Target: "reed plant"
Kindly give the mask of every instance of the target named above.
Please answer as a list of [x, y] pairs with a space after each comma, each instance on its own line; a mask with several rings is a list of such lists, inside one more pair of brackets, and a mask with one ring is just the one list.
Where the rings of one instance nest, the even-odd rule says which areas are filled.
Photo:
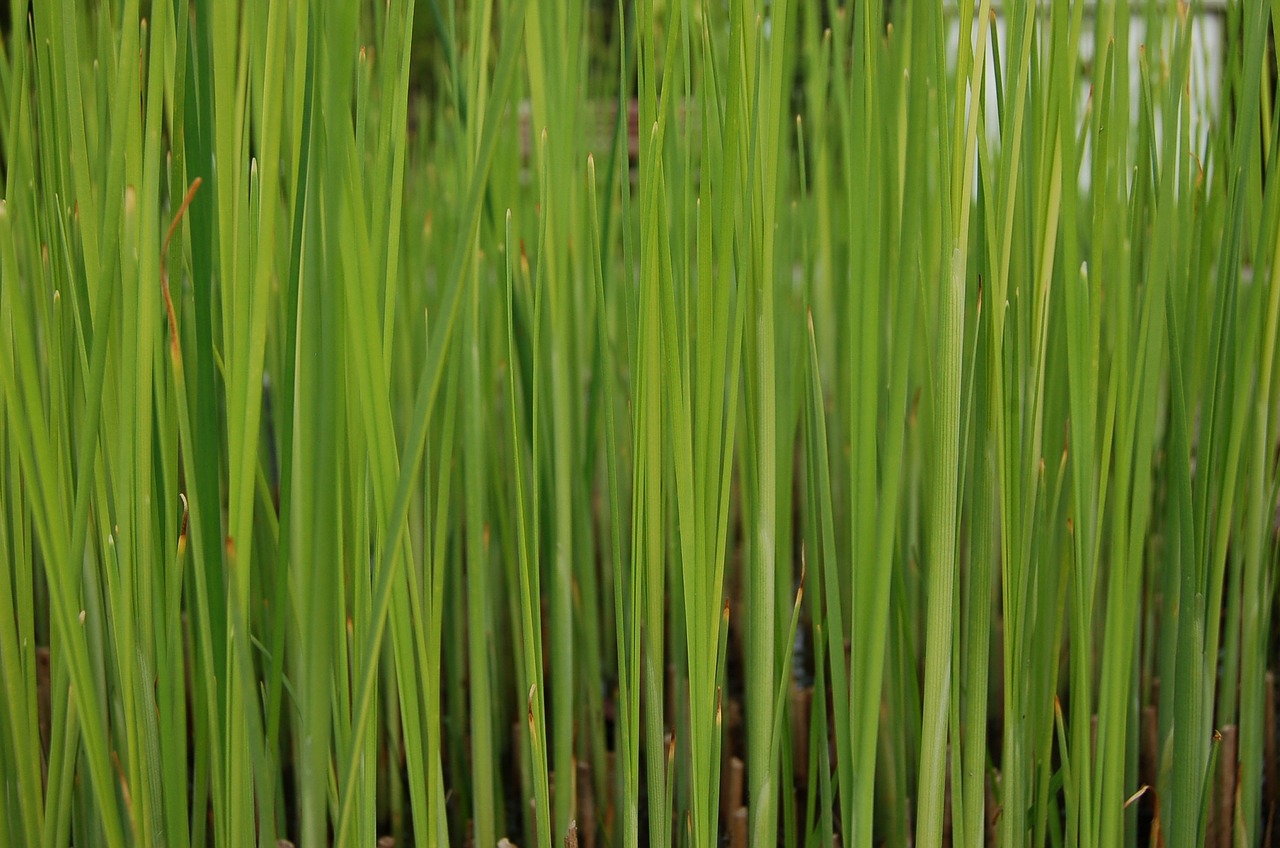
[[1280, 838], [1277, 587], [1280, 578], [1280, 105], [1277, 3], [695, 0], [291, 0], [8, 0], [0, 59], [0, 846], [478, 845], [597, 846], [1268, 846]]

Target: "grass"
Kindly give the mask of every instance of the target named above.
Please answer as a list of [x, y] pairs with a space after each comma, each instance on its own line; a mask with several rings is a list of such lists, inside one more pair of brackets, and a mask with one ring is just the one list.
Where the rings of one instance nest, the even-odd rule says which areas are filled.
[[0, 70], [0, 845], [399, 845], [745, 845], [1264, 846], [1280, 837], [1276, 609], [1280, 567], [1280, 207], [1276, 8], [1267, 4], [907, 4], [730, 0], [273, 2], [9, 0]]

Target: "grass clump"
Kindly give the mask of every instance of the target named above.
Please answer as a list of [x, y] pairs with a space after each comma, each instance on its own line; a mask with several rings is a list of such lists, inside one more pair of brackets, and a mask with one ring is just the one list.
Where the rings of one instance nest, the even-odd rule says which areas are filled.
[[0, 845], [487, 845], [1250, 845], [1270, 845], [1280, 831], [1276, 701], [1280, 413], [1280, 234], [1275, 27], [1266, 5], [901, 3], [723, 0], [266, 2], [9, 1], [0, 74]]

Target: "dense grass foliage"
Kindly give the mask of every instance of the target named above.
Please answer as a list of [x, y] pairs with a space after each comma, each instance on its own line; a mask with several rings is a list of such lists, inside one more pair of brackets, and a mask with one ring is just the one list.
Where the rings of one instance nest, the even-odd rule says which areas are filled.
[[750, 0], [352, 0], [36, 0], [4, 0], [15, 23], [0, 58], [0, 846], [23, 846], [396, 845], [773, 846], [1262, 846], [1280, 838], [1276, 703], [1280, 385], [1280, 128], [1275, 3], [1037, 3]]

